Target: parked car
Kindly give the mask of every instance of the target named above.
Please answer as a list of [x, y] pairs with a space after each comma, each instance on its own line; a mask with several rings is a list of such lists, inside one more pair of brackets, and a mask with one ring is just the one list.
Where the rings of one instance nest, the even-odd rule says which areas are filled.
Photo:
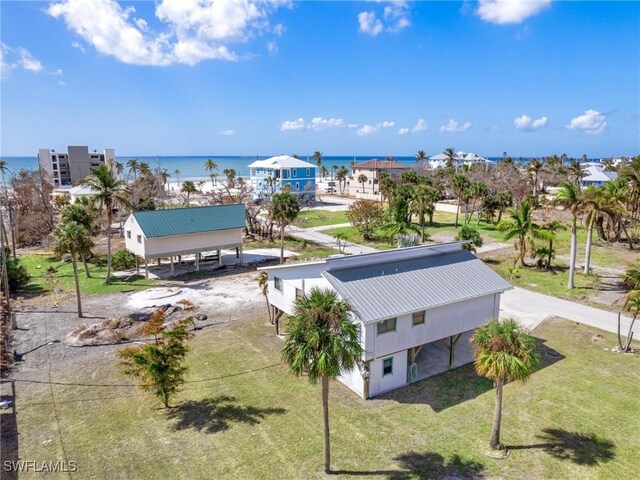
[[334, 194], [336, 193], [336, 189], [332, 187], [329, 187], [325, 188], [325, 193], [334, 193]]

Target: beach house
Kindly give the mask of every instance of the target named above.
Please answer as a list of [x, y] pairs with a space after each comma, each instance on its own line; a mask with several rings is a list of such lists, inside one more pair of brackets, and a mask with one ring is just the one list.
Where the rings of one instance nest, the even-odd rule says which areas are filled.
[[581, 187], [584, 188], [591, 186], [599, 187], [612, 180], [616, 179], [618, 176], [616, 172], [610, 171], [605, 171], [605, 165], [590, 162], [586, 168], [583, 168], [583, 173], [584, 175], [581, 179]]
[[173, 274], [175, 258], [181, 263], [183, 255], [194, 255], [194, 263], [197, 271], [203, 254], [215, 252], [215, 256], [220, 266], [222, 266], [221, 249], [235, 249], [242, 264], [242, 231], [245, 226], [245, 208], [243, 204], [222, 205], [134, 212], [127, 219], [124, 226], [126, 249], [143, 259], [146, 267], [150, 260], [157, 260], [159, 264], [162, 258], [169, 258]]
[[316, 166], [312, 164], [293, 157], [288, 155], [279, 155], [263, 160], [257, 160], [249, 165], [250, 173], [250, 185], [253, 191], [254, 198], [258, 199], [271, 196], [272, 194], [280, 192], [288, 186], [291, 193], [308, 195], [315, 198], [316, 186]]
[[499, 315], [501, 293], [513, 287], [469, 251], [462, 249], [460, 241], [350, 256], [329, 257], [323, 260], [262, 268], [268, 275], [268, 299], [276, 319], [293, 312], [296, 299], [306, 294], [314, 287], [333, 289], [352, 306], [352, 320], [359, 325], [361, 343], [364, 352], [357, 368], [351, 371], [344, 371], [338, 379], [365, 399], [381, 394], [472, 360], [469, 339], [474, 330]]
[[[348, 194], [356, 198], [361, 199], [381, 200], [381, 194], [379, 188], [379, 181], [380, 175], [384, 172], [392, 176], [399, 176], [405, 171], [409, 170], [409, 166], [400, 163], [394, 160], [382, 160], [376, 158], [356, 164], [352, 166], [352, 173], [348, 183]], [[364, 179], [364, 182], [359, 181]]]
[[[490, 162], [489, 160], [472, 152], [457, 151], [453, 156], [453, 166], [457, 168], [464, 166], [485, 165]], [[433, 169], [446, 166], [449, 159], [445, 153], [441, 153], [428, 158], [427, 163], [428, 166]]]

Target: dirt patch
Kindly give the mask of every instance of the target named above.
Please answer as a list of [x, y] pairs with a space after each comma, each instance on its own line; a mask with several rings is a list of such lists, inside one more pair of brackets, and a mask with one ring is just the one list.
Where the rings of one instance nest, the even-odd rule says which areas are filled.
[[99, 323], [90, 324], [84, 323], [80, 325], [66, 336], [65, 343], [68, 345], [80, 346], [78, 345], [94, 345], [114, 343], [119, 343], [136, 338], [139, 327], [139, 323], [134, 321], [131, 317], [127, 316], [112, 318]]

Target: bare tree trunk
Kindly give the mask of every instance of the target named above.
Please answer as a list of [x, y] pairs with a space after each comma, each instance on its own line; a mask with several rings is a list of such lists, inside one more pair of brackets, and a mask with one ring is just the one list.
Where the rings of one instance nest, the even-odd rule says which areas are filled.
[[576, 258], [577, 238], [577, 219], [576, 215], [573, 215], [571, 231], [571, 241], [570, 256], [569, 277], [567, 289], [574, 289], [574, 279]]
[[329, 378], [325, 375], [321, 376], [322, 390], [322, 397], [323, 419], [324, 448], [324, 473], [330, 473], [330, 439], [329, 416], [328, 396], [329, 390]]
[[89, 271], [86, 257], [83, 255], [82, 254], [82, 259], [85, 272], [86, 278], [91, 278], [91, 276]]
[[281, 223], [280, 228], [280, 255], [280, 264], [284, 263], [284, 231], [285, 225]]
[[458, 223], [460, 208], [460, 198], [461, 194], [460, 192], [457, 196], [457, 204], [456, 215], [455, 224], [455, 228], [458, 228]]
[[590, 272], [590, 260], [592, 244], [593, 222], [594, 221], [590, 221], [588, 226], [587, 233], [586, 243], [585, 256], [584, 272], [587, 276]]
[[108, 225], [107, 226], [107, 269], [105, 281], [105, 285], [110, 283], [111, 269], [111, 226], [112, 216], [111, 205], [108, 205], [107, 216]]
[[502, 397], [504, 381], [501, 379], [495, 381], [496, 391], [496, 400], [494, 414], [494, 420], [491, 440], [490, 441], [490, 448], [495, 449], [500, 448], [500, 430], [501, 426], [502, 404]]
[[72, 254], [72, 264], [74, 276], [75, 284], [76, 295], [78, 315], [79, 318], [82, 318], [83, 316], [79, 283], [77, 264], [77, 259], [76, 254]]

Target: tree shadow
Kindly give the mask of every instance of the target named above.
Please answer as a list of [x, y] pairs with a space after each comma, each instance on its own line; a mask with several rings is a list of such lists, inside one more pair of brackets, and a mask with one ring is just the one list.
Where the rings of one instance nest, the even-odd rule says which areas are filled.
[[562, 429], [552, 428], [546, 428], [542, 430], [543, 434], [536, 436], [544, 442], [542, 443], [530, 445], [510, 446], [506, 447], [512, 450], [527, 449], [540, 449], [557, 459], [562, 460], [567, 460], [579, 465], [594, 466], [611, 461], [615, 456], [615, 445], [609, 440], [600, 437], [595, 434], [591, 433], [570, 432]]
[[257, 425], [268, 415], [276, 414], [281, 415], [287, 413], [285, 408], [269, 408], [263, 409], [250, 406], [239, 405], [235, 397], [221, 395], [221, 396], [194, 401], [187, 401], [169, 410], [167, 414], [168, 418], [177, 422], [174, 426], [175, 430], [193, 429], [211, 434], [229, 429], [232, 423], [245, 423], [251, 425]]
[[485, 469], [484, 465], [473, 460], [465, 459], [456, 454], [449, 459], [445, 459], [442, 455], [432, 452], [421, 453], [415, 452], [410, 452], [394, 457], [394, 461], [398, 463], [401, 469], [395, 470], [383, 470], [361, 471], [339, 470], [332, 471], [333, 474], [341, 474], [353, 476], [383, 476], [389, 480], [399, 480], [418, 479], [422, 480], [439, 479], [447, 477], [478, 479], [483, 478]]

